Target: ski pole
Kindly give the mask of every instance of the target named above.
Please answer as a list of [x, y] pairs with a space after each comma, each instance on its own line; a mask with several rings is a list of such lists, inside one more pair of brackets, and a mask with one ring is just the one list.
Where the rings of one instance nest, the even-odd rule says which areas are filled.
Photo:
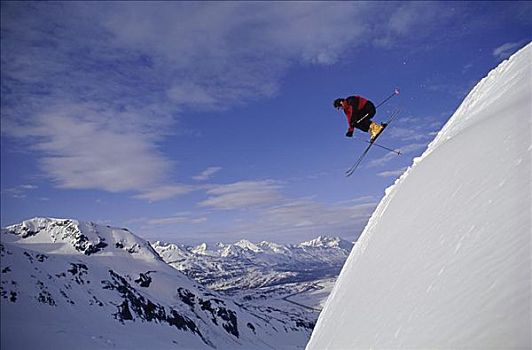
[[392, 98], [393, 97], [397, 95], [399, 95], [400, 92], [398, 88], [396, 88], [393, 93], [389, 96], [376, 106], [376, 108], [380, 107], [382, 105]]
[[[398, 155], [402, 155], [402, 153], [400, 151], [389, 148], [381, 145], [377, 143], [373, 142], [373, 145], [389, 151]], [[366, 140], [364, 141], [371, 144], [372, 142]]]
[[[375, 107], [376, 109], [381, 106], [393, 97], [397, 95], [399, 95], [400, 92], [398, 88], [396, 88], [392, 94], [385, 99]], [[362, 118], [357, 121], [357, 123], [359, 123], [367, 117], [368, 117], [369, 114], [367, 114], [362, 117]]]

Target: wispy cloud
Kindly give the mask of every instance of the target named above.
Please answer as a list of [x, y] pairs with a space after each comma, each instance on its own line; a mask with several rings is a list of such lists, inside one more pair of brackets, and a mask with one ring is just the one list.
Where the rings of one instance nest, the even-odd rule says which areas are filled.
[[148, 200], [151, 201], [158, 201], [175, 197], [181, 195], [189, 193], [196, 190], [199, 190], [200, 188], [184, 184], [164, 185], [155, 184], [155, 186], [151, 188], [147, 188], [139, 194], [135, 195], [135, 198]]
[[457, 98], [463, 98], [471, 89], [476, 83], [475, 81], [463, 82], [450, 82], [446, 81], [434, 82], [429, 81], [425, 84], [427, 89], [434, 92], [443, 93], [453, 96]]
[[244, 235], [248, 237], [267, 234], [281, 237], [286, 234], [302, 234], [331, 232], [336, 234], [350, 232], [355, 235], [362, 229], [377, 203], [373, 197], [362, 197], [347, 201], [332, 203], [326, 203], [318, 201], [313, 198], [294, 198], [283, 193], [285, 184], [271, 180], [263, 180], [261, 181], [243, 181], [230, 184], [213, 186], [207, 192], [210, 198], [200, 203], [200, 207], [205, 207], [214, 212], [221, 210], [228, 212], [233, 218], [227, 229], [220, 225], [210, 234], [214, 235], [218, 232], [223, 232], [223, 236], [232, 236]]
[[[98, 24], [90, 21], [72, 5], [64, 3], [35, 4], [23, 3], [2, 4], [2, 137], [11, 137], [33, 151], [43, 172], [57, 187], [73, 189], [98, 189], [111, 192], [143, 192], [167, 184], [168, 176], [175, 164], [161, 152], [157, 145], [175, 124], [170, 105], [160, 98], [161, 88], [153, 79], [163, 75], [151, 67], [139, 52], [126, 52], [110, 44], [108, 36]], [[164, 78], [160, 82], [164, 88]]]
[[339, 235], [354, 240], [360, 234], [376, 205], [375, 202], [360, 203], [356, 205], [344, 205], [337, 203], [323, 203], [308, 199], [286, 199], [282, 204], [265, 208], [255, 212], [252, 217], [246, 216], [239, 221], [233, 222], [228, 230], [219, 227], [221, 233], [208, 233], [204, 238], [216, 241], [217, 234], [223, 234], [225, 239], [237, 239], [245, 237], [258, 240], [265, 239], [281, 242], [291, 241], [295, 237], [310, 238], [320, 234]]
[[349, 222], [354, 225], [359, 224], [367, 219], [374, 208], [375, 203], [366, 203], [348, 206], [334, 205], [329, 205], [306, 199], [301, 200], [291, 201], [278, 206], [272, 207], [265, 211], [260, 219], [261, 225], [269, 227], [275, 226], [278, 231], [284, 228], [301, 228], [306, 227], [318, 231], [321, 229], [325, 230], [340, 226], [345, 225]]
[[219, 167], [210, 167], [208, 168], [199, 174], [195, 176], [193, 176], [193, 179], [199, 181], [204, 181], [209, 179], [216, 173], [218, 172], [223, 168]]
[[64, 104], [51, 108], [35, 116], [31, 127], [17, 127], [10, 130], [11, 134], [24, 139], [31, 139], [31, 148], [41, 153], [40, 163], [43, 170], [58, 187], [76, 189], [101, 189], [111, 192], [129, 191], [154, 187], [166, 179], [162, 177], [169, 169], [169, 161], [157, 150], [153, 142], [153, 135], [139, 131], [130, 126], [121, 126], [119, 120], [130, 119], [130, 115], [125, 115], [121, 112], [105, 110], [90, 104], [82, 104], [72, 105]]
[[390, 137], [394, 137], [402, 141], [413, 141], [426, 140], [429, 136], [430, 130], [423, 130], [416, 124], [412, 123], [410, 127], [399, 126], [395, 128], [390, 128]]
[[396, 123], [387, 131], [389, 137], [401, 142], [416, 142], [420, 143], [423, 141], [427, 142], [432, 139], [432, 134], [441, 128], [442, 124], [441, 118], [437, 118], [433, 116], [419, 116], [409, 113], [400, 116]]
[[[303, 5], [295, 3], [230, 3], [224, 2], [196, 3], [166, 2], [155, 5], [144, 3], [125, 4], [118, 3], [87, 6], [107, 31], [113, 35], [113, 44], [124, 49], [137, 50], [153, 57], [156, 64], [168, 64], [167, 69], [171, 72], [166, 94], [172, 102], [192, 108], [224, 108], [242, 101], [275, 94], [279, 86], [279, 78], [292, 63], [329, 64], [334, 63], [342, 53], [359, 42], [366, 29], [362, 24], [350, 25], [350, 30], [344, 30], [354, 16], [365, 13], [367, 6], [360, 4], [338, 3], [333, 6], [326, 3], [310, 3]], [[334, 40], [341, 34], [343, 40]]]
[[272, 180], [264, 180], [262, 181], [243, 181], [230, 184], [218, 185], [213, 185], [206, 191], [209, 197], [200, 203], [200, 206], [226, 210], [233, 209], [249, 209], [258, 207], [262, 207], [274, 204], [283, 198], [279, 190], [281, 185], [277, 182]]
[[148, 220], [147, 223], [149, 225], [181, 225], [185, 224], [190, 225], [195, 225], [205, 223], [208, 219], [205, 217], [192, 217], [186, 214], [182, 214], [178, 215], [169, 217], [153, 219]]
[[397, 177], [403, 174], [407, 168], [408, 167], [404, 167], [396, 170], [385, 171], [377, 173], [377, 176], [384, 177]]
[[367, 162], [367, 165], [363, 165], [364, 167], [369, 168], [379, 167], [384, 165], [397, 158], [397, 155], [393, 153], [388, 152], [378, 158], [375, 158]]
[[429, 3], [425, 2], [403, 2], [394, 6], [392, 10], [384, 8], [381, 8], [379, 12], [375, 14], [375, 25], [374, 34], [371, 38], [376, 46], [391, 47], [403, 42], [399, 39], [407, 36], [414, 36], [416, 40], [423, 40], [430, 36], [436, 28], [452, 19], [453, 15], [456, 19], [457, 14], [442, 3], [434, 2]]
[[5, 194], [17, 199], [23, 199], [27, 197], [28, 192], [35, 190], [39, 187], [34, 185], [28, 184], [24, 184], [17, 186], [13, 187], [4, 189], [2, 189], [2, 194]]
[[519, 42], [511, 42], [505, 43], [501, 45], [494, 49], [492, 53], [496, 58], [501, 59], [505, 59], [511, 56], [519, 47], [523, 46], [525, 42], [521, 41]]

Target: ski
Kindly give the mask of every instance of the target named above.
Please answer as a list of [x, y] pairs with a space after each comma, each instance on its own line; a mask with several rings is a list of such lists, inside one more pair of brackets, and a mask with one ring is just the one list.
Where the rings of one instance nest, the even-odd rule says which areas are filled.
[[397, 109], [391, 115], [387, 122], [383, 124], [383, 129], [376, 136], [373, 140], [367, 141], [369, 144], [366, 148], [362, 154], [353, 165], [353, 166], [346, 171], [346, 177], [348, 177], [352, 175], [358, 167], [365, 157], [373, 145], [389, 150], [397, 154], [401, 154], [400, 153], [399, 151], [392, 150], [386, 147], [376, 144], [375, 143], [375, 142], [378, 138], [384, 131], [392, 121], [396, 118], [400, 111], [401, 110]]
[[348, 177], [352, 175], [364, 158], [369, 151], [373, 143], [370, 143], [362, 154], [358, 159], [353, 166], [346, 171], [346, 177]]

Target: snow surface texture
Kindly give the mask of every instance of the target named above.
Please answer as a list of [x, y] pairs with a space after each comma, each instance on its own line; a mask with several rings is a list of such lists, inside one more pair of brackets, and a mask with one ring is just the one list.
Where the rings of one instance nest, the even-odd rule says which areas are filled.
[[314, 330], [307, 349], [425, 349], [429, 348], [456, 349], [531, 349], [531, 213], [532, 42], [525, 47], [498, 66], [473, 89], [421, 157], [390, 188], [372, 216], [343, 269]]

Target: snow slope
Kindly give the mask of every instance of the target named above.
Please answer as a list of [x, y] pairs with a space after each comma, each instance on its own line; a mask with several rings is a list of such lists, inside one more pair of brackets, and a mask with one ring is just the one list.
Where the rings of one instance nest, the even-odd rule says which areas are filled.
[[532, 42], [492, 71], [473, 89], [427, 149], [386, 193], [348, 259], [317, 323], [307, 349], [425, 349], [430, 348], [459, 349], [532, 349], [531, 332], [531, 227], [532, 75]]

